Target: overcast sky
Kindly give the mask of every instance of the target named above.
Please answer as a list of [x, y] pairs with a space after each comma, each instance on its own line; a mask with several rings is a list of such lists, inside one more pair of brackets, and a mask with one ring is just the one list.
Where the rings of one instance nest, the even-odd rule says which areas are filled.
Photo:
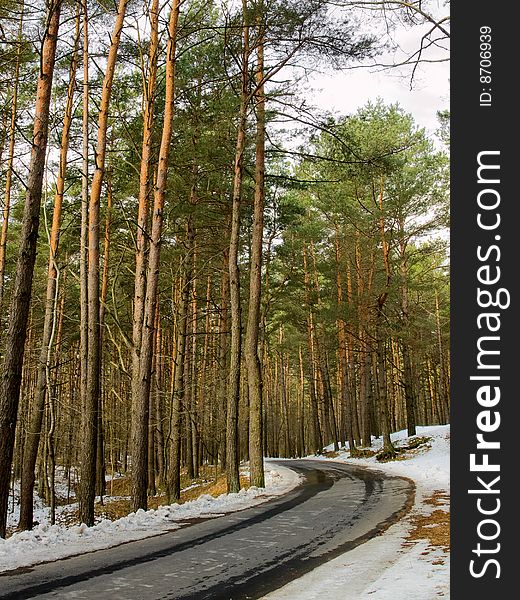
[[[387, 103], [398, 103], [408, 112], [412, 113], [417, 123], [433, 133], [438, 127], [437, 111], [449, 109], [449, 61], [425, 63], [420, 65], [415, 74], [412, 89], [410, 89], [411, 67], [384, 70], [371, 68], [355, 69], [342, 72], [324, 73], [312, 76], [313, 100], [318, 106], [344, 114], [351, 114], [370, 100], [374, 100], [379, 96]], [[389, 55], [384, 55], [377, 60], [385, 63], [398, 62], [405, 51], [412, 52], [417, 49], [423, 30], [416, 28], [398, 30], [394, 34], [402, 50]], [[448, 52], [444, 49], [438, 48], [428, 54], [429, 59], [447, 58]]]

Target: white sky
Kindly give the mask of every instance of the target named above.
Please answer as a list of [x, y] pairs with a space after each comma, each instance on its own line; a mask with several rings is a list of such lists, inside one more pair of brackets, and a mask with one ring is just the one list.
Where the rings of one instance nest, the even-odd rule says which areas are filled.
[[[358, 68], [341, 72], [331, 72], [313, 76], [310, 83], [314, 89], [313, 100], [317, 105], [325, 109], [333, 110], [341, 114], [351, 114], [371, 100], [381, 97], [386, 103], [399, 103], [402, 108], [413, 115], [418, 125], [425, 127], [430, 132], [435, 132], [439, 125], [436, 114], [438, 110], [449, 109], [449, 61], [422, 63], [414, 74], [413, 89], [410, 89], [411, 66], [385, 70], [370, 68]], [[425, 30], [421, 26], [408, 29], [399, 29], [394, 32], [394, 37], [398, 42], [403, 51], [414, 52], [419, 46], [421, 36]], [[445, 49], [435, 48], [425, 55], [430, 61], [448, 57], [448, 53]], [[398, 50], [395, 54], [384, 55], [377, 58], [378, 62], [385, 63], [398, 62], [404, 55]]]
[[364, 70], [349, 71], [341, 74], [328, 75], [322, 74], [313, 78], [313, 85], [315, 89], [314, 100], [319, 106], [343, 114], [351, 114], [371, 100], [375, 100], [379, 96], [387, 103], [399, 103], [402, 108], [413, 115], [417, 123], [432, 132], [438, 128], [437, 111], [449, 108], [449, 94], [448, 63], [429, 64], [421, 69], [420, 78], [414, 82], [414, 88], [410, 90], [409, 79], [397, 76], [391, 72], [370, 73]]

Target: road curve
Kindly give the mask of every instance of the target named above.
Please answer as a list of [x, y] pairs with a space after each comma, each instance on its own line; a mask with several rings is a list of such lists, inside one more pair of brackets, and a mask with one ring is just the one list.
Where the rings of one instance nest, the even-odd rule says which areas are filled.
[[245, 510], [209, 520], [205, 520], [172, 532], [71, 558], [6, 573], [0, 576], [0, 598], [21, 600], [32, 598], [119, 600], [241, 600], [258, 598], [378, 534], [408, 511], [413, 502], [415, 490], [412, 481], [342, 463], [312, 460], [291, 460], [280, 463], [304, 475], [306, 481], [286, 495]]

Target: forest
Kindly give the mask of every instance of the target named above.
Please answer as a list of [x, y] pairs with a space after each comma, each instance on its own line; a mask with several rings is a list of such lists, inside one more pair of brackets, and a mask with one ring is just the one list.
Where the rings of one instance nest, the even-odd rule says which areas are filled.
[[[10, 490], [20, 485], [20, 529], [32, 529], [35, 490], [56, 511], [56, 472], [63, 473], [79, 497], [78, 523], [94, 525], [96, 505], [106, 492], [106, 474], [124, 474], [131, 482], [131, 510], [147, 509], [151, 497], [161, 494], [169, 502], [178, 501], [182, 487], [205, 471], [225, 478], [227, 492], [237, 492], [243, 484], [239, 466], [248, 461], [251, 486], [264, 487], [264, 457], [302, 457], [347, 445], [361, 456], [374, 436], [382, 437], [387, 458], [394, 454], [390, 433], [404, 428], [413, 436], [417, 425], [448, 424], [450, 411], [449, 300], [449, 137], [446, 113], [439, 113], [439, 135], [431, 136], [397, 105], [376, 98], [352, 114], [330, 114], [314, 106], [306, 85], [314, 72], [351, 69], [381, 55], [383, 42], [369, 23], [391, 18], [411, 27], [428, 20], [426, 13], [390, 1], [388, 11], [364, 10], [363, 3], [319, 0], [240, 0], [236, 1], [160, 0], [0, 0], [0, 181], [1, 185], [0, 296], [0, 537], [5, 537]], [[434, 38], [424, 37], [416, 61]], [[444, 34], [439, 24], [430, 36]]]

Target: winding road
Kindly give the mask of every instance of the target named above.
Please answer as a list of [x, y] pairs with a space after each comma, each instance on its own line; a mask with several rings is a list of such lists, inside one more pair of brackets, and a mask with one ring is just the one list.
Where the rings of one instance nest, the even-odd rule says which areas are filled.
[[21, 600], [29, 598], [42, 598], [112, 600], [235, 600], [259, 598], [344, 552], [380, 533], [406, 513], [413, 503], [415, 490], [412, 481], [345, 464], [307, 459], [303, 460], [284, 460], [281, 464], [303, 475], [306, 481], [286, 495], [245, 510], [212, 519], [202, 520], [172, 532], [63, 560], [3, 574], [0, 578], [0, 598]]

